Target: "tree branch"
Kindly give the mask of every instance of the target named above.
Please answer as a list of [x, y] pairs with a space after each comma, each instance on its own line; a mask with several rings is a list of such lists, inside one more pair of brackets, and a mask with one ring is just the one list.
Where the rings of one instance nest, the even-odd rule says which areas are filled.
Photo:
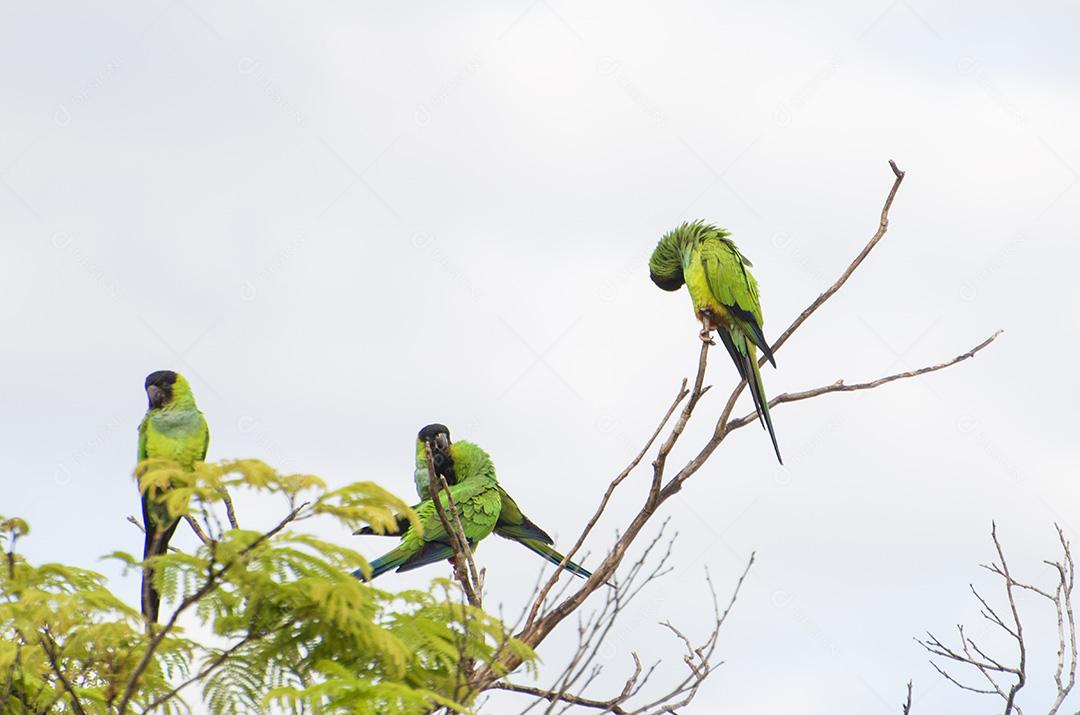
[[[889, 164], [895, 177], [882, 209], [877, 230], [865, 246], [834, 283], [823, 292], [806, 308], [798, 316], [772, 345], [771, 349], [774, 355], [782, 347], [798, 328], [830, 298], [840, 290], [854, 272], [877, 245], [887, 232], [889, 223], [889, 212], [906, 173], [900, 170], [894, 161], [890, 159]], [[717, 433], [727, 423], [739, 395], [746, 386], [745, 380], [739, 383], [733, 391], [717, 424]], [[759, 359], [759, 367], [765, 365], [766, 359], [763, 354]]]
[[[684, 378], [676, 397], [644, 446], [625, 468], [610, 482], [596, 510], [573, 546], [537, 595], [526, 621], [526, 627], [534, 622], [544, 601], [568, 562], [575, 556], [605, 511], [612, 495], [616, 489], [638, 465], [655, 442], [678, 406], [689, 393], [686, 388], [688, 382]], [[703, 378], [704, 367], [702, 363], [699, 367], [699, 378]], [[708, 347], [703, 343], [703, 351]]]
[[[1007, 665], [991, 656], [965, 635], [963, 626], [958, 626], [960, 651], [949, 648], [930, 633], [925, 641], [916, 641], [932, 655], [972, 667], [987, 681], [989, 688], [977, 688], [963, 684], [931, 660], [933, 667], [951, 683], [963, 690], [979, 694], [997, 696], [1004, 704], [1005, 715], [1022, 712], [1017, 700], [1019, 692], [1028, 681], [1027, 660], [1028, 645], [1025, 639], [1025, 631], [1016, 598], [1016, 589], [1032, 592], [1054, 605], [1058, 638], [1056, 665], [1053, 676], [1057, 694], [1047, 714], [1056, 715], [1075, 686], [1077, 650], [1072, 598], [1074, 568], [1070, 545], [1060, 527], [1055, 524], [1063, 555], [1060, 562], [1043, 561], [1054, 569], [1057, 582], [1053, 590], [1039, 587], [1017, 580], [1010, 569], [994, 524], [990, 533], [998, 560], [982, 567], [1002, 580], [1009, 609], [1007, 622], [972, 585], [971, 590], [981, 607], [980, 615], [1003, 630], [1017, 645], [1017, 665]], [[1007, 689], [995, 681], [994, 674], [1011, 675], [1015, 680]]]
[[[425, 455], [427, 463], [429, 482], [429, 492], [432, 497], [437, 514], [444, 529], [451, 540], [451, 545], [454, 551], [453, 561], [455, 576], [461, 585], [467, 597], [469, 604], [477, 608], [481, 607], [481, 595], [482, 583], [478, 572], [454, 502], [447, 481], [441, 475], [437, 483], [432, 450], [430, 444], [425, 444]], [[439, 492], [445, 493], [447, 504], [445, 510]]]
[[[127, 517], [127, 521], [135, 526], [142, 532], [145, 534], [145, 528], [134, 516], [130, 515]], [[179, 549], [173, 546], [167, 546], [167, 550], [176, 553], [182, 553]]]
[[[567, 557], [571, 559], [606, 510], [612, 493], [626, 478], [656, 441], [676, 408], [686, 397], [690, 398], [668, 436], [661, 445], [653, 464], [653, 472], [648, 492], [641, 508], [625, 527], [604, 559], [582, 586], [549, 610], [541, 614], [541, 609], [559, 573], [559, 568], [536, 597], [524, 626], [516, 637], [535, 649], [559, 623], [579, 608], [590, 595], [611, 578], [634, 541], [662, 504], [681, 489], [683, 483], [699, 470], [727, 435], [730, 420], [733, 427], [743, 419], [731, 420], [731, 413], [746, 382], [740, 382], [731, 393], [710, 438], [694, 457], [688, 461], [676, 475], [664, 482], [667, 458], [682, 434], [701, 397], [708, 390], [703, 385], [709, 345], [703, 344], [699, 353], [698, 369], [693, 389], [687, 392], [685, 379], [675, 401], [641, 454], [610, 483], [596, 511]], [[838, 278], [805, 309], [795, 319], [772, 346], [774, 353], [833, 295], [839, 291], [887, 232], [890, 210], [904, 175], [894, 162], [889, 161], [894, 180], [885, 200], [876, 232]], [[497, 668], [487, 666], [478, 670], [473, 679], [476, 689], [481, 691], [493, 685], [500, 677], [498, 670], [511, 671], [521, 663], [521, 659], [507, 653], [499, 659]], [[813, 394], [787, 396], [784, 400], [807, 399], [829, 392], [871, 388], [871, 384], [846, 386], [841, 382]], [[900, 375], [883, 378], [877, 384], [925, 373], [917, 371], [911, 376]], [[972, 354], [986, 346], [982, 345], [972, 350]]]
[[[853, 384], [847, 384], [841, 379], [829, 385], [799, 392], [779, 394], [768, 402], [771, 409], [780, 404], [800, 401], [835, 392], [849, 392], [872, 389], [894, 381], [912, 378], [941, 370], [973, 357], [997, 339], [1004, 331], [998, 330], [989, 337], [968, 351], [947, 361], [913, 370], [897, 373], [875, 379], [869, 382]], [[753, 422], [757, 419], [756, 412], [729, 420], [724, 430], [726, 434]]]
[[183, 518], [204, 545], [209, 545], [211, 541], [210, 537], [205, 532], [194, 518], [187, 514], [185, 514]]
[[492, 688], [502, 690], [530, 695], [537, 698], [551, 702], [563, 702], [580, 706], [598, 709], [613, 715], [629, 715], [628, 711], [621, 708], [617, 703], [617, 698], [610, 701], [602, 701], [585, 698], [566, 693], [560, 693], [529, 686], [514, 684], [503, 681], [498, 681], [491, 686]]
[[75, 691], [71, 683], [66, 676], [58, 661], [58, 649], [56, 644], [49, 634], [47, 630], [41, 632], [40, 642], [51, 666], [61, 683], [64, 689], [69, 695], [71, 699], [71, 706], [76, 715], [87, 715], [78, 696]]
[[232, 529], [239, 529], [238, 521], [235, 512], [234, 506], [231, 497], [226, 489], [223, 486], [222, 491], [222, 498], [225, 505], [227, 517]]
[[[180, 691], [204, 678], [226, 661], [244, 646], [260, 637], [264, 634], [253, 632], [249, 632], [245, 637], [229, 648], [221, 652], [196, 674], [158, 698], [147, 707], [147, 712], [151, 712], [156, 708], [175, 697]], [[281, 627], [287, 627], [292, 624], [287, 624]]]

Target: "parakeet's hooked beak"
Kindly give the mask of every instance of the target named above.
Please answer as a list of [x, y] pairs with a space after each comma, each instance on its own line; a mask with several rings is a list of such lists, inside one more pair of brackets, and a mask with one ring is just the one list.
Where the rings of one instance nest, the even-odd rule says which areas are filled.
[[166, 391], [156, 385], [150, 385], [146, 387], [146, 391], [151, 408], [159, 408], [163, 406], [167, 399]]
[[450, 444], [448, 435], [444, 433], [438, 433], [434, 439], [434, 448], [442, 453], [448, 450]]

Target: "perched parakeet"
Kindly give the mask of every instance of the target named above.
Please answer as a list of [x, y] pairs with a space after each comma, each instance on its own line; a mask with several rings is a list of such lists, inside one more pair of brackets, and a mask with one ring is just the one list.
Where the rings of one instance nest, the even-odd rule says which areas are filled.
[[[159, 459], [171, 461], [186, 470], [193, 470], [195, 463], [205, 459], [209, 437], [208, 427], [203, 415], [198, 409], [189, 384], [183, 376], [173, 371], [164, 370], [151, 373], [145, 380], [145, 389], [149, 402], [149, 408], [139, 427], [138, 460]], [[159, 501], [151, 501], [147, 493], [142, 493], [142, 508], [145, 537], [143, 560], [165, 553], [179, 520], [170, 517], [167, 508]], [[151, 622], [156, 622], [160, 603], [160, 595], [153, 587], [149, 569], [143, 572], [143, 582], [141, 595], [142, 613]]]
[[715, 329], [735, 364], [741, 377], [747, 381], [759, 418], [769, 434], [778, 459], [782, 463], [758, 366], [757, 349], [776, 367], [771, 349], [762, 332], [763, 320], [757, 283], [748, 269], [753, 265], [739, 251], [726, 230], [698, 221], [683, 224], [661, 238], [649, 261], [650, 277], [657, 286], [666, 291], [676, 291], [685, 283], [690, 293], [697, 318], [702, 322], [701, 339], [712, 344], [711, 331]]
[[[469, 444], [470, 448], [455, 450], [458, 479], [450, 490], [465, 537], [472, 549], [493, 531], [500, 515], [502, 499], [491, 460], [484, 451]], [[452, 541], [437, 512], [434, 501], [426, 499], [414, 509], [422, 526], [421, 534], [410, 524], [405, 530], [397, 548], [371, 562], [371, 579], [393, 569], [402, 572], [453, 557]], [[448, 503], [445, 492], [439, 492], [445, 510]], [[361, 570], [355, 570], [352, 575], [365, 579]]]
[[[476, 445], [465, 441], [451, 442], [448, 428], [440, 424], [431, 424], [421, 429], [416, 441], [414, 482], [418, 496], [430, 504], [430, 485], [424, 444], [430, 444], [437, 476], [441, 476], [452, 486], [460, 482], [468, 472], [472, 465], [482, 463], [494, 473], [489, 456]], [[562, 562], [564, 556], [552, 548], [553, 540], [549, 535], [525, 516], [516, 503], [501, 486], [496, 486], [501, 501], [499, 515], [493, 532], [502, 537], [519, 543], [556, 565]], [[583, 578], [589, 578], [592, 573], [570, 560], [565, 567], [567, 571]], [[410, 521], [402, 517], [398, 522], [399, 532], [407, 530]], [[369, 526], [356, 532], [360, 534], [371, 534], [375, 533]]]

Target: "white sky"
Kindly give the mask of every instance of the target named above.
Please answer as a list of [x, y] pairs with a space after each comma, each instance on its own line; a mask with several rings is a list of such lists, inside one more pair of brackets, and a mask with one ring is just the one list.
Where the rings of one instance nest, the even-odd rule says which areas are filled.
[[[770, 393], [867, 378], [952, 357], [1003, 327], [1006, 335], [977, 359], [920, 381], [778, 408], [773, 415], [787, 467], [778, 469], [763, 431], [737, 432], [665, 510], [680, 531], [672, 575], [644, 597], [615, 638], [598, 696], [615, 692], [630, 669], [629, 650], [668, 657], [667, 678], [682, 676], [677, 647], [658, 620], [700, 633], [707, 617], [706, 565], [725, 595], [752, 549], [759, 561], [721, 639], [724, 664], [686, 713], [897, 713], [906, 680], [914, 677], [917, 715], [996, 708], [943, 684], [912, 639], [930, 628], [944, 637], [959, 620], [983, 633], [968, 582], [998, 594], [977, 564], [992, 558], [988, 529], [995, 518], [1016, 570], [1049, 583], [1055, 520], [1078, 538], [1075, 415], [1080, 345], [1074, 216], [1080, 204], [1080, 59], [1074, 39], [1080, 10], [1068, 3], [880, 2], [569, 3], [564, 0], [446, 4], [261, 3], [258, 7], [183, 0], [169, 2], [4, 4], [0, 9], [0, 325], [4, 326], [2, 513], [30, 519], [29, 557], [117, 571], [99, 555], [142, 543], [124, 517], [139, 510], [130, 476], [147, 372], [171, 367], [187, 374], [212, 427], [210, 458], [259, 456], [281, 469], [315, 472], [334, 484], [369, 478], [409, 496], [414, 432], [436, 420], [491, 451], [503, 482], [533, 518], [567, 545], [694, 366], [699, 343], [687, 296], [661, 293], [647, 279], [646, 260], [659, 235], [683, 220], [702, 217], [727, 227], [755, 264], [771, 338], [837, 275], [873, 232], [894, 159], [908, 172], [886, 239], [844, 290], [783, 349], [763, 377]], [[521, 548], [495, 538], [478, 552], [488, 571], [488, 602], [516, 610], [539, 565]], [[714, 354], [710, 393], [671, 462], [677, 467], [700, 446], [736, 373], [723, 355]], [[590, 544], [595, 559], [647, 489], [640, 471]], [[1053, 646], [1044, 639], [1031, 664], [1030, 712], [1050, 697]], [[239, 502], [240, 516], [253, 526], [278, 519], [280, 506]], [[574, 633], [570, 622], [540, 652], [553, 673]], [[1052, 625], [1050, 612], [1028, 603], [1034, 638]], [[417, 585], [440, 572], [438, 567], [385, 584]], [[498, 698], [488, 710], [512, 713], [523, 701]], [[386, 542], [358, 543], [374, 557]]]

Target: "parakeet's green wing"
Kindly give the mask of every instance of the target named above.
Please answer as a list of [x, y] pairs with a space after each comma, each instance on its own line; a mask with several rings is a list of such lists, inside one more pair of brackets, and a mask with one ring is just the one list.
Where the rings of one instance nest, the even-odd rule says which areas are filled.
[[[406, 571], [449, 558], [453, 553], [452, 542], [445, 529], [432, 500], [425, 500], [415, 510], [423, 528], [422, 536], [411, 526], [406, 530], [399, 547], [372, 562], [372, 578], [395, 568], [399, 571]], [[466, 539], [472, 547], [490, 534], [499, 516], [501, 497], [492, 480], [481, 477], [467, 480], [451, 487], [451, 492]], [[445, 507], [447, 502], [445, 493], [439, 492]], [[353, 573], [358, 577], [365, 578], [359, 570]]]
[[756, 281], [746, 268], [748, 263], [729, 239], [703, 241], [701, 257], [710, 291], [715, 299], [727, 309], [732, 317], [732, 332], [720, 327], [718, 333], [741, 376], [747, 382], [759, 419], [768, 432], [778, 460], [783, 464], [768, 407], [768, 400], [763, 387], [754, 347], [760, 348], [765, 356], [775, 365], [771, 349], [762, 332], [763, 321]]
[[[478, 541], [490, 534], [498, 518], [501, 500], [497, 489], [484, 480], [467, 480], [451, 487], [450, 492], [458, 511], [459, 518], [466, 537], [471, 540]], [[432, 500], [427, 500], [418, 507], [416, 511], [423, 528], [423, 542], [446, 540], [448, 536]], [[440, 491], [440, 496], [445, 508], [447, 503], [446, 494]]]
[[701, 257], [710, 291], [717, 301], [727, 308], [751, 340], [775, 367], [775, 362], [771, 349], [762, 332], [763, 318], [756, 281], [747, 269], [748, 262], [729, 239], [724, 238], [702, 242]]
[[542, 529], [526, 517], [509, 494], [500, 485], [498, 489], [501, 499], [501, 506], [499, 519], [494, 532], [504, 538], [513, 540], [524, 539], [534, 539], [549, 545], [554, 543], [552, 538]]
[[147, 458], [146, 451], [146, 433], [148, 424], [148, 420], [145, 418], [139, 423], [138, 434], [137, 461], [140, 462]]

